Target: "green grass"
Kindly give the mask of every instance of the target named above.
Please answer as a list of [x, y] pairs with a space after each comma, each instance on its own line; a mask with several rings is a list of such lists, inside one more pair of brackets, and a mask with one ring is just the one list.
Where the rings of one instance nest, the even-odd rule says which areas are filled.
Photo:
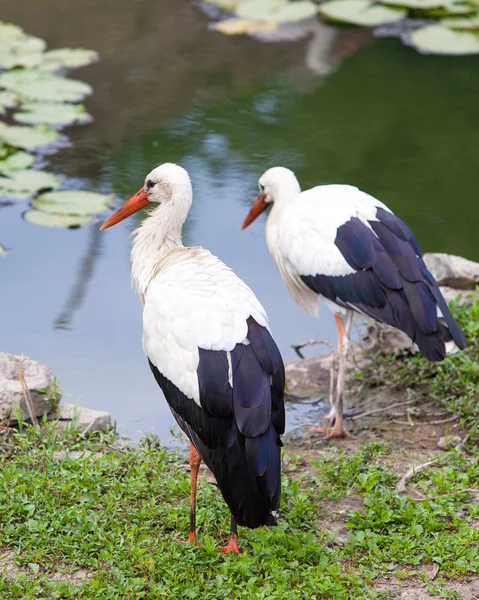
[[[385, 444], [367, 444], [354, 453], [332, 448], [310, 463], [301, 449], [285, 452], [280, 526], [252, 531], [240, 529], [241, 556], [225, 555], [217, 550], [228, 534], [228, 511], [217, 489], [202, 478], [199, 489], [198, 517], [201, 548], [176, 543], [175, 538], [186, 539], [189, 513], [189, 477], [180, 467], [183, 459], [151, 443], [117, 450], [113, 434], [95, 435], [84, 441], [74, 426], [61, 433], [56, 423], [43, 423], [41, 429], [26, 425], [0, 436], [0, 599], [33, 599], [167, 599], [171, 598], [297, 600], [387, 598], [391, 594], [375, 590], [375, 579], [389, 577], [421, 585], [444, 598], [460, 598], [458, 594], [443, 587], [448, 578], [461, 578], [479, 572], [479, 506], [475, 500], [479, 486], [479, 452], [475, 440], [479, 430], [478, 373], [479, 351], [479, 301], [471, 306], [452, 306], [470, 341], [468, 349], [440, 363], [431, 363], [419, 356], [381, 356], [365, 376], [373, 384], [415, 388], [422, 395], [434, 395], [459, 414], [463, 425], [469, 430], [469, 442], [460, 452], [453, 450], [442, 454], [439, 460], [409, 481], [406, 494], [397, 494], [398, 473], [393, 470], [397, 458]], [[435, 564], [439, 571], [433, 582], [429, 581], [423, 566]], [[58, 457], [57, 451], [84, 451], [82, 458]]]
[[[384, 445], [370, 444], [351, 454], [331, 448], [326, 456], [309, 465], [300, 454], [285, 456], [280, 526], [251, 531], [240, 528], [241, 556], [225, 555], [216, 550], [228, 533], [228, 511], [217, 489], [203, 479], [200, 485], [198, 515], [201, 548], [179, 545], [174, 538], [185, 538], [188, 530], [189, 476], [179, 468], [180, 458], [150, 445], [115, 451], [113, 435], [105, 434], [82, 440], [75, 429], [60, 434], [55, 423], [44, 424], [42, 430], [29, 426], [0, 439], [0, 564], [6, 551], [17, 570], [9, 575], [0, 565], [0, 598], [24, 598], [167, 599], [171, 598], [300, 600], [387, 598], [374, 590], [374, 578], [387, 575], [412, 577], [421, 563], [435, 563], [441, 567], [434, 587], [446, 598], [459, 597], [441, 588], [444, 578], [476, 573], [479, 563], [479, 531], [470, 525], [479, 515], [477, 505], [471, 504], [471, 494], [458, 491], [479, 486], [478, 459], [470, 460], [454, 451], [445, 454], [437, 466], [417, 476], [412, 485], [426, 497], [421, 503], [395, 493], [397, 475], [385, 464], [390, 450]], [[320, 525], [331, 509], [354, 496], [364, 501], [364, 508], [350, 511], [342, 517], [348, 533], [339, 536]], [[85, 451], [83, 458], [58, 458], [54, 451]], [[89, 573], [88, 579], [80, 579], [77, 575], [82, 568]], [[85, 452], [101, 453], [93, 458]]]
[[471, 440], [477, 443], [479, 431], [479, 300], [469, 305], [461, 304], [456, 301], [451, 304], [452, 312], [464, 330], [468, 343], [466, 350], [447, 357], [444, 361], [437, 363], [430, 362], [419, 354], [412, 356], [408, 354], [398, 358], [392, 354], [380, 354], [373, 365], [357, 375], [359, 378], [367, 381], [368, 385], [383, 385], [399, 389], [410, 388], [425, 396], [432, 396], [442, 401], [447, 408], [459, 415], [462, 425], [470, 431]]

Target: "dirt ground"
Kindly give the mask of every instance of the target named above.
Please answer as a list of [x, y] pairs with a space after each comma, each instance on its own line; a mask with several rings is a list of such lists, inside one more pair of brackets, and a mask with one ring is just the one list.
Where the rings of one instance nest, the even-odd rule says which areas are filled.
[[[441, 456], [445, 449], [460, 445], [467, 435], [458, 424], [458, 419], [435, 399], [416, 397], [406, 393], [380, 389], [356, 388], [346, 400], [346, 410], [352, 415], [346, 421], [346, 427], [353, 437], [327, 441], [324, 435], [309, 433], [309, 426], [299, 428], [286, 436], [286, 449], [302, 456], [305, 470], [310, 461], [326, 454], [331, 445], [353, 452], [357, 451], [361, 445], [370, 442], [382, 442], [390, 445], [390, 451], [381, 460], [390, 467], [402, 478], [414, 467], [421, 466]], [[411, 576], [404, 579], [377, 580], [375, 588], [380, 591], [388, 591], [401, 600], [433, 600], [441, 598], [426, 592], [419, 576], [426, 574], [432, 583], [438, 574], [438, 567], [434, 565], [424, 565], [411, 571]], [[323, 502], [319, 516], [319, 526], [335, 534], [338, 544], [347, 539], [348, 531], [345, 526], [348, 513], [361, 507], [363, 498], [356, 496], [348, 496], [339, 501]], [[479, 600], [479, 576], [462, 580], [450, 580], [444, 587], [459, 593], [464, 600]], [[404, 484], [407, 490], [408, 477]]]

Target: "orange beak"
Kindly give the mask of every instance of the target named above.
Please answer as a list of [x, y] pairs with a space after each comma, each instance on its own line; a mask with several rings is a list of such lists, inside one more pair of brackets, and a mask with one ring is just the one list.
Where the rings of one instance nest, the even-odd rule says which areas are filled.
[[267, 194], [259, 193], [249, 212], [241, 226], [241, 230], [243, 230], [247, 227], [267, 208], [268, 204], [265, 200]]
[[123, 205], [119, 210], [109, 217], [101, 227], [100, 230], [106, 229], [120, 222], [146, 206], [150, 203], [148, 199], [147, 194], [142, 188], [127, 201]]

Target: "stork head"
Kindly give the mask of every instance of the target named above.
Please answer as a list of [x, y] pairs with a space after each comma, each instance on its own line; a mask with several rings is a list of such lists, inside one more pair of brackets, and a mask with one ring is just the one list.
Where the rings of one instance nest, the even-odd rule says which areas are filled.
[[107, 219], [100, 229], [103, 230], [116, 224], [148, 205], [154, 203], [160, 206], [168, 206], [172, 207], [186, 216], [191, 205], [192, 199], [192, 190], [189, 176], [185, 169], [173, 163], [165, 163], [153, 169], [146, 177], [143, 186], [117, 211]]
[[273, 202], [281, 202], [285, 199], [289, 200], [300, 193], [301, 189], [295, 175], [291, 170], [284, 167], [274, 167], [267, 170], [259, 179], [259, 192], [252, 206], [241, 227], [241, 231], [249, 225]]

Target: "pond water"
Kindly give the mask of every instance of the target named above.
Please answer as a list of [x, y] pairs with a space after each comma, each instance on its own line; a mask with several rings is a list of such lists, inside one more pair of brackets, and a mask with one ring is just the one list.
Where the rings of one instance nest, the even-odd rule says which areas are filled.
[[[102, 61], [73, 75], [93, 85], [94, 93], [86, 103], [94, 123], [65, 130], [73, 145], [51, 158], [51, 169], [61, 171], [90, 189], [116, 193], [118, 205], [136, 191], [151, 168], [165, 161], [179, 162], [190, 171], [195, 191], [194, 206], [185, 230], [185, 243], [205, 246], [231, 266], [255, 291], [268, 312], [273, 332], [285, 359], [294, 358], [290, 344], [312, 337], [336, 340], [332, 315], [322, 306], [319, 321], [306, 317], [289, 297], [268, 254], [264, 238], [264, 219], [243, 232], [238, 229], [256, 193], [258, 176], [271, 165], [282, 164], [296, 171], [304, 187], [329, 182], [353, 183], [384, 201], [413, 228], [424, 251], [443, 251], [479, 260], [478, 158], [479, 140], [479, 59], [423, 57], [398, 42], [321, 27], [312, 38], [272, 45], [244, 37], [225, 37], [208, 29], [208, 18], [190, 0], [85, 0], [80, 3], [65, 3], [61, 0], [20, 0], [2, 6], [1, 19], [21, 25], [26, 32], [44, 38], [50, 47], [83, 47], [98, 50]], [[173, 420], [150, 373], [141, 346], [141, 314], [139, 304], [130, 287], [128, 234], [138, 221], [131, 219], [100, 235], [98, 222], [78, 230], [49, 230], [27, 224], [22, 219], [25, 202], [1, 208], [0, 242], [12, 250], [0, 263], [2, 290], [0, 297], [2, 350], [30, 356], [51, 365], [70, 401], [111, 411], [121, 433], [136, 439], [147, 430], [168, 441]]]

